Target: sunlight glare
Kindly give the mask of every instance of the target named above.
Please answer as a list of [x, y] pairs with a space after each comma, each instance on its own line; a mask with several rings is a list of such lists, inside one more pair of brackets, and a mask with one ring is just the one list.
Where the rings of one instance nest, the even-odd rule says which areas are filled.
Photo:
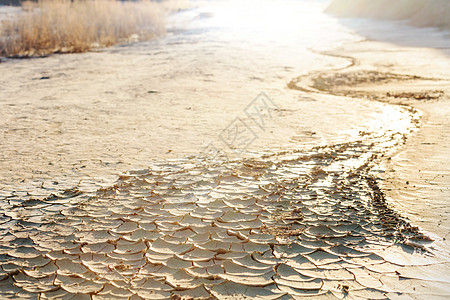
[[295, 4], [289, 2], [273, 0], [251, 1], [236, 1], [233, 0], [220, 3], [214, 11], [213, 25], [218, 27], [239, 30], [248, 30], [253, 32], [262, 33], [269, 36], [275, 35], [280, 36], [284, 35], [298, 29], [299, 25], [305, 25], [309, 22], [304, 18], [308, 15], [302, 8], [304, 4], [302, 0]]

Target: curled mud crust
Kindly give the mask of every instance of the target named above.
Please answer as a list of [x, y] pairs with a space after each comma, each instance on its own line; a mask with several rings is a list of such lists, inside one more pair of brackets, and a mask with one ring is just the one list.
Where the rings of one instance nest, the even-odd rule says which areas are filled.
[[[349, 64], [345, 67], [329, 71], [322, 71], [312, 72], [306, 75], [295, 78], [288, 85], [289, 88], [306, 92], [314, 92], [325, 93], [333, 95], [367, 99], [398, 104], [405, 104], [396, 100], [437, 100], [446, 95], [443, 90], [400, 91], [386, 91], [385, 85], [392, 87], [393, 82], [397, 86], [401, 86], [407, 83], [412, 83], [435, 82], [440, 80], [435, 78], [427, 78], [415, 75], [399, 74], [369, 70], [363, 70], [359, 69], [357, 60], [353, 57], [331, 52], [319, 52], [320, 54], [330, 56], [342, 58], [348, 60]], [[370, 170], [375, 164], [370, 159], [367, 163], [363, 164], [353, 173], [349, 176], [355, 176], [365, 180], [371, 192], [372, 205], [379, 210], [380, 221], [383, 227], [386, 229], [387, 235], [399, 240], [404, 241], [408, 240], [406, 244], [426, 250], [423, 246], [410, 241], [407, 239], [426, 241], [432, 241], [432, 239], [419, 232], [419, 228], [410, 225], [408, 221], [403, 218], [396, 212], [389, 208], [383, 191], [381, 191], [374, 176], [369, 174]], [[417, 118], [411, 121], [418, 127], [420, 122]], [[414, 114], [416, 109], [409, 107], [410, 113]], [[361, 137], [369, 133], [364, 132], [360, 132]], [[405, 141], [407, 137], [404, 134], [401, 140]], [[374, 86], [382, 88], [377, 89], [373, 89]]]
[[431, 91], [423, 92], [387, 92], [386, 95], [388, 97], [398, 98], [405, 99], [426, 100], [437, 100], [444, 96], [444, 91], [440, 90], [429, 90]]
[[[121, 176], [115, 184], [92, 193], [82, 192], [76, 187], [47, 197], [40, 197], [14, 191], [0, 198], [0, 298], [49, 299], [294, 299], [298, 298], [333, 299], [380, 299], [402, 297], [419, 299], [444, 297], [448, 295], [449, 280], [441, 277], [450, 263], [433, 256], [430, 239], [390, 208], [377, 183], [375, 167], [418, 126], [418, 113], [403, 106], [393, 118], [408, 125], [400, 130], [396, 127], [360, 132], [349, 142], [300, 150], [277, 151], [247, 159], [228, 160], [221, 158], [193, 157], [153, 163], [147, 169], [129, 172]], [[352, 87], [359, 87], [370, 78], [382, 82], [394, 80], [412, 81], [421, 79], [369, 72], [333, 77], [322, 76], [319, 84], [316, 76], [303, 77], [312, 85], [300, 85], [300, 81], [292, 82], [290, 87], [320, 92], [313, 84], [320, 85], [326, 93], [336, 78]]]
[[421, 79], [421, 77], [416, 76], [396, 74], [390, 73], [386, 73], [375, 71], [366, 71], [362, 70], [360, 71], [356, 71], [341, 73], [336, 73], [327, 75], [323, 74], [318, 76], [313, 79], [313, 87], [319, 90], [323, 91], [327, 91], [333, 89], [333, 87], [346, 86], [355, 86], [363, 84], [372, 83], [382, 83], [396, 81], [414, 80]]
[[408, 103], [408, 101], [419, 101], [438, 100], [446, 96], [445, 90], [437, 89], [429, 89], [430, 83], [438, 81], [440, 79], [432, 78], [428, 78], [412, 75], [399, 74], [369, 70], [352, 70], [345, 69], [332, 72], [313, 72], [307, 75], [293, 79], [288, 85], [289, 88], [308, 92], [328, 93], [333, 95], [374, 100], [399, 104]]
[[[411, 226], [408, 222], [399, 216], [396, 212], [389, 208], [386, 201], [384, 192], [381, 191], [374, 177], [366, 177], [366, 182], [373, 192], [371, 196], [372, 200], [372, 204], [379, 210], [380, 220], [381, 223], [388, 233], [389, 231], [391, 235], [397, 234], [396, 238], [402, 241], [406, 241], [408, 235], [410, 240], [423, 241], [432, 241], [432, 239], [423, 234], [419, 232], [419, 228], [415, 226]], [[418, 244], [408, 241], [407, 244], [408, 245], [421, 248], [423, 250], [427, 250], [422, 246]]]
[[1, 216], [0, 297], [8, 298], [70, 299], [74, 297], [82, 299], [227, 299], [231, 298], [276, 299], [302, 296], [333, 298], [351, 297], [372, 299], [407, 295], [418, 297], [425, 293], [443, 297], [446, 292], [440, 281], [435, 282], [433, 273], [423, 272], [423, 264], [430, 264], [434, 259], [426, 249], [429, 242], [419, 231], [389, 208], [370, 170], [389, 149], [403, 141], [402, 135], [396, 133], [380, 136], [367, 133], [354, 142], [314, 148], [308, 151], [283, 151], [248, 160], [213, 162], [200, 158], [195, 158], [152, 164], [149, 169], [125, 173], [115, 185], [90, 195], [72, 189], [43, 199], [14, 195], [2, 199]]

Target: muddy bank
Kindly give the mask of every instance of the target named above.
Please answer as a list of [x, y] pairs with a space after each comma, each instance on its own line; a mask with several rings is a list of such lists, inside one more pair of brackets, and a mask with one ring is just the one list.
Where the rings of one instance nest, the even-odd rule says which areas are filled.
[[[440, 244], [448, 248], [447, 238], [450, 231], [449, 208], [446, 202], [450, 193], [448, 161], [449, 130], [450, 126], [449, 113], [450, 77], [445, 68], [448, 64], [447, 51], [439, 53], [430, 49], [401, 48], [397, 46], [368, 41], [346, 46], [338, 50], [322, 54], [341, 58], [348, 61], [347, 67], [329, 71], [317, 71], [297, 78], [290, 82], [289, 87], [303, 91], [330, 94], [362, 99], [369, 99], [409, 107], [421, 113], [420, 129], [405, 140], [405, 144], [390, 158], [383, 162], [384, 167], [378, 182], [386, 192], [390, 204], [410, 218], [414, 224], [439, 236]], [[382, 47], [386, 52], [395, 51], [395, 55], [391, 56], [388, 64], [383, 53], [377, 51]], [[424, 67], [422, 63], [427, 55], [436, 62]], [[404, 56], [416, 57], [416, 61], [409, 60]]]

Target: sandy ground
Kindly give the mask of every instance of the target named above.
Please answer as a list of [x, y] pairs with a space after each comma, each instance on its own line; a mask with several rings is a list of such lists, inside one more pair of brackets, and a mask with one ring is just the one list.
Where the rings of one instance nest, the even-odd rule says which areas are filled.
[[[302, 36], [292, 40], [286, 39], [261, 47], [270, 36], [257, 37], [240, 44], [253, 29], [231, 28], [230, 33], [218, 31], [200, 11], [186, 13], [182, 20], [191, 20], [189, 31], [176, 31], [163, 39], [146, 43], [115, 47], [98, 52], [75, 55], [55, 55], [44, 59], [10, 60], [0, 64], [1, 127], [2, 131], [0, 176], [4, 191], [14, 189], [29, 190], [43, 185], [48, 188], [36, 193], [47, 193], [58, 184], [57, 189], [70, 188], [78, 184], [94, 185], [93, 190], [104, 180], [107, 185], [122, 172], [132, 169], [147, 167], [149, 160], [175, 158], [191, 154], [197, 154], [213, 142], [220, 148], [227, 148], [220, 138], [221, 132], [237, 117], [254, 126], [244, 110], [261, 92], [265, 92], [280, 108], [262, 131], [255, 126], [254, 131], [258, 137], [248, 150], [269, 148], [302, 147], [308, 145], [327, 144], [358, 132], [357, 127], [365, 128], [366, 120], [376, 117], [382, 107], [376, 103], [339, 99], [330, 100], [325, 96], [312, 99], [287, 88], [286, 84], [293, 77], [315, 66], [328, 64], [336, 60], [306, 51]], [[320, 127], [315, 124], [317, 119], [321, 120]], [[355, 39], [347, 35], [342, 38]]]
[[15, 15], [21, 12], [21, 8], [14, 6], [10, 6], [0, 5], [0, 20], [3, 20]]

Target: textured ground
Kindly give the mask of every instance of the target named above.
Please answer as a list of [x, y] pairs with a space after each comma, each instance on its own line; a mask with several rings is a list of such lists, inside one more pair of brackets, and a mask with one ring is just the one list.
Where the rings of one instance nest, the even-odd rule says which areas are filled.
[[[286, 1], [287, 11], [279, 12], [288, 21], [284, 30], [256, 30], [250, 26], [223, 29], [213, 16], [228, 7], [210, 7], [204, 12], [193, 11], [190, 30], [174, 31], [162, 40], [111, 48], [101, 52], [76, 55], [59, 55], [37, 60], [8, 60], [0, 64], [0, 128], [0, 298], [81, 299], [253, 298], [258, 299], [326, 298], [377, 299], [446, 299], [450, 293], [449, 256], [446, 246], [448, 183], [445, 166], [446, 152], [439, 139], [447, 140], [448, 115], [442, 102], [448, 94], [444, 80], [434, 81], [426, 78], [447, 78], [449, 58], [433, 49], [403, 47], [374, 42], [352, 44], [356, 48], [332, 54], [305, 50], [312, 45], [326, 47], [345, 40], [361, 40], [354, 32], [350, 37], [336, 21], [320, 13], [315, 1], [306, 12], [300, 1]], [[270, 97], [270, 108], [253, 101], [262, 90]], [[439, 166], [445, 176], [429, 180]], [[301, 31], [306, 21], [315, 31]], [[387, 99], [402, 106], [378, 102]], [[245, 127], [233, 127], [233, 119]], [[259, 107], [257, 115], [246, 112]], [[416, 169], [428, 171], [418, 177]], [[364, 58], [376, 59], [363, 65]], [[390, 88], [378, 89], [384, 83]], [[289, 83], [293, 78], [308, 73]]]
[[[41, 199], [19, 194], [3, 200], [2, 211], [1, 266], [3, 279], [0, 283], [2, 297], [15, 297], [49, 299], [73, 298], [118, 299], [219, 298], [291, 299], [309, 296], [327, 299], [348, 297], [378, 299], [402, 297], [420, 298], [424, 297], [443, 298], [449, 293], [450, 283], [447, 271], [450, 264], [444, 256], [437, 257], [427, 250], [430, 240], [388, 207], [371, 170], [378, 159], [403, 140], [410, 127], [400, 131], [391, 130], [380, 136], [366, 133], [354, 142], [314, 148], [309, 151], [290, 151], [271, 153], [252, 159], [229, 161], [216, 158], [214, 162], [204, 158], [194, 158], [153, 164], [149, 169], [123, 175], [115, 185], [89, 196], [77, 190], [68, 190], [60, 194]], [[403, 122], [411, 124], [417, 116], [412, 113]]]
[[[393, 157], [383, 162], [383, 171], [381, 185], [386, 192], [392, 205], [409, 217], [416, 226], [438, 235], [440, 245], [449, 250], [447, 238], [450, 231], [448, 200], [450, 189], [448, 154], [450, 117], [450, 75], [447, 70], [449, 65], [448, 58], [449, 50], [441, 45], [442, 53], [434, 52], [434, 63], [426, 62], [427, 56], [422, 48], [401, 47], [365, 41], [355, 44], [348, 45], [341, 49], [323, 54], [341, 58], [350, 62], [346, 68], [330, 71], [318, 71], [295, 79], [290, 83], [291, 87], [308, 92], [316, 92], [375, 100], [414, 108], [422, 113], [421, 130], [409, 136], [405, 145], [399, 148]], [[390, 62], [396, 62], [392, 66], [386, 59], [384, 52], [391, 53]], [[414, 62], [407, 60], [408, 56], [417, 58]], [[424, 206], [429, 208], [425, 213]]]

